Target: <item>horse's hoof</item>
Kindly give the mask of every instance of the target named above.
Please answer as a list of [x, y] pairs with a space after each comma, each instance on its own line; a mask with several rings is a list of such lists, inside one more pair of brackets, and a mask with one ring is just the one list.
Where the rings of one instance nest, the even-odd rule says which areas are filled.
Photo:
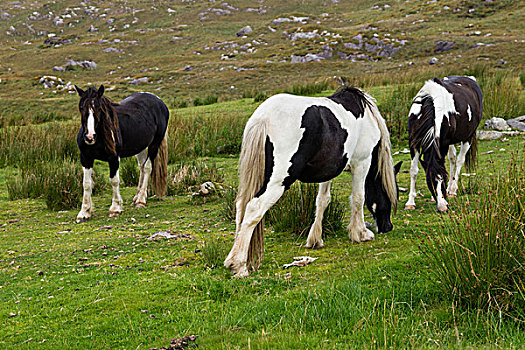
[[416, 206], [414, 205], [407, 205], [409, 204], [405, 205], [405, 210], [415, 210], [416, 208]]
[[320, 249], [324, 247], [324, 243], [322, 240], [321, 242], [317, 242], [309, 243], [307, 242], [305, 245], [306, 248], [313, 249]]
[[87, 218], [81, 217], [83, 218], [78, 218], [76, 219], [76, 223], [78, 224], [87, 222]]
[[118, 212], [111, 212], [113, 213], [109, 213], [109, 217], [117, 217], [122, 213]]
[[447, 213], [448, 209], [448, 207], [446, 206], [442, 206], [437, 208], [440, 213]]
[[138, 203], [134, 205], [136, 206], [134, 207], [139, 208], [144, 208], [147, 206], [143, 203]]
[[458, 196], [454, 193], [447, 193], [447, 196], [450, 198], [455, 198]]

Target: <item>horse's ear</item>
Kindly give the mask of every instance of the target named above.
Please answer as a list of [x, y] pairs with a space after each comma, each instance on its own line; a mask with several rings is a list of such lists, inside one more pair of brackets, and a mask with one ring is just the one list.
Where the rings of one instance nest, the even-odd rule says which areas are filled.
[[82, 97], [84, 95], [85, 91], [80, 88], [79, 87], [75, 85], [76, 86], [74, 86], [79, 96]]
[[102, 97], [102, 96], [104, 92], [104, 87], [105, 86], [101, 85], [100, 86], [97, 93], [99, 98]]
[[401, 168], [403, 161], [402, 161], [398, 162], [398, 163], [394, 165], [394, 173], [396, 176], [399, 172]]

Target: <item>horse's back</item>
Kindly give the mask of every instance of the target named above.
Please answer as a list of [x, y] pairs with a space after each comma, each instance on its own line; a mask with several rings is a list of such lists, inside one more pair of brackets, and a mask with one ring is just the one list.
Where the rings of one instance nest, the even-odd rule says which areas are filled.
[[133, 156], [149, 146], [153, 143], [160, 144], [164, 136], [167, 129], [169, 116], [169, 111], [167, 107], [161, 99], [155, 95], [150, 93], [138, 92], [140, 93], [134, 93], [126, 98], [114, 107], [119, 119], [119, 124], [121, 139], [121, 157]]

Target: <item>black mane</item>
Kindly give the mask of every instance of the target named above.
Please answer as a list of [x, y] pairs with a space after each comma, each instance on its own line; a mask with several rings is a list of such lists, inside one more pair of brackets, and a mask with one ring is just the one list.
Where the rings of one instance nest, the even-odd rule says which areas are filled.
[[363, 91], [357, 88], [348, 86], [344, 86], [338, 90], [332, 95], [327, 98], [343, 106], [346, 110], [351, 112], [356, 118], [363, 118], [366, 106], [370, 106], [370, 102]]

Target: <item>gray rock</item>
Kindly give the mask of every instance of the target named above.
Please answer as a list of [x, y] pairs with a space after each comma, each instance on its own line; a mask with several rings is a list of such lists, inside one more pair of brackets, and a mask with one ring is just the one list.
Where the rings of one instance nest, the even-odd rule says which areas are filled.
[[522, 131], [525, 131], [525, 116], [522, 116], [520, 117], [507, 120], [507, 122], [508, 126], [514, 129]]
[[440, 53], [445, 52], [450, 50], [456, 46], [456, 44], [455, 42], [447, 41], [443, 41], [439, 40], [435, 42], [435, 47], [434, 52], [436, 53]]
[[494, 130], [506, 131], [509, 127], [506, 121], [502, 118], [499, 118], [495, 117], [486, 120], [484, 125], [485, 129]]
[[249, 25], [244, 27], [236, 33], [239, 37], [244, 35], [249, 34], [253, 32], [253, 29]]
[[93, 61], [91, 60], [77, 61], [70, 59], [68, 59], [65, 68], [67, 70], [72, 70], [78, 67], [79, 68], [87, 69], [89, 70], [96, 69], [98, 68], [97, 64]]
[[359, 50], [361, 47], [361, 42], [359, 45], [354, 43], [348, 42], [350, 43], [345, 43], [343, 44], [345, 48], [347, 48], [355, 50]]
[[60, 66], [55, 66], [54, 68], [53, 66], [53, 71], [55, 71], [64, 72], [66, 69], [64, 67]]
[[297, 56], [292, 54], [291, 59], [291, 63], [304, 63], [313, 61], [314, 62], [318, 62], [320, 61], [325, 58], [316, 54], [308, 54], [304, 56]]
[[88, 28], [88, 32], [92, 33], [93, 32], [98, 32], [99, 30], [99, 29], [92, 25]]
[[0, 19], [3, 20], [8, 20], [10, 18], [10, 14], [6, 12], [2, 12], [0, 16]]
[[478, 130], [477, 133], [477, 138], [480, 140], [495, 140], [499, 139], [503, 137], [504, 133], [500, 132], [501, 131], [487, 130]]
[[148, 77], [144, 77], [140, 78], [137, 78], [127, 82], [129, 83], [127, 84], [131, 84], [138, 85], [140, 83], [146, 83], [150, 80], [149, 79]]
[[295, 32], [297, 33], [293, 33], [290, 37], [290, 40], [294, 41], [300, 39], [312, 39], [320, 37], [321, 36], [317, 33], [313, 32]]
[[428, 62], [429, 65], [431, 65], [435, 64], [439, 62], [439, 59], [435, 57], [432, 57]]

